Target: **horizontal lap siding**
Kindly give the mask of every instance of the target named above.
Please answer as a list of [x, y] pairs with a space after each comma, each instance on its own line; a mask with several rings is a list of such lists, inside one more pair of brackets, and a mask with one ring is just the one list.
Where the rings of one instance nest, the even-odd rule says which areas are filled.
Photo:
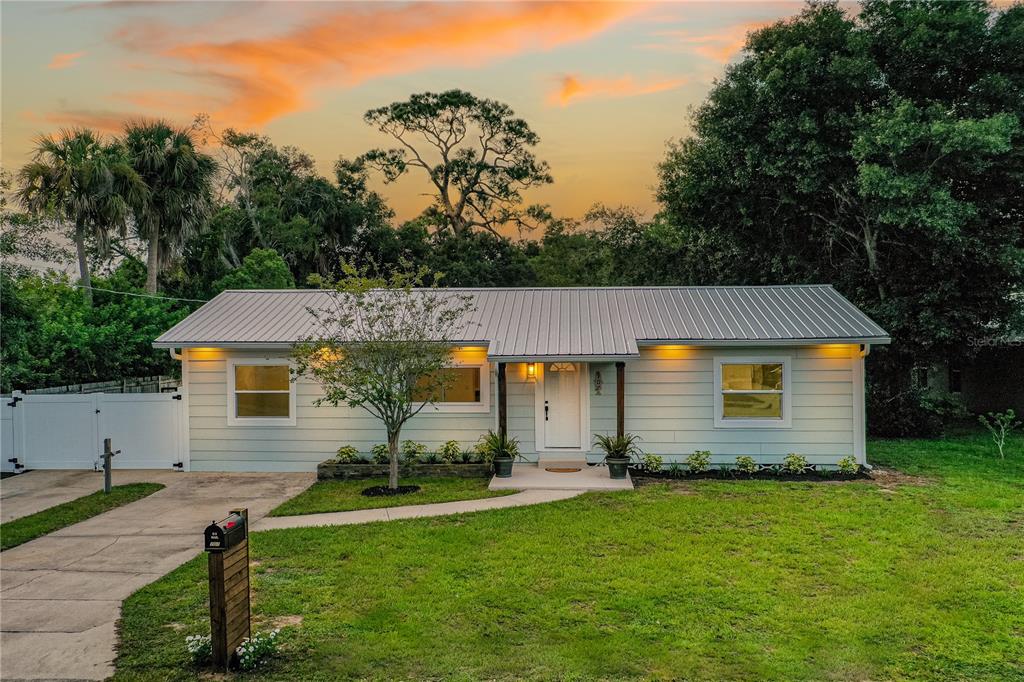
[[[834, 463], [838, 457], [854, 454], [854, 403], [853, 346], [820, 346], [803, 348], [709, 349], [679, 348], [642, 349], [640, 358], [626, 364], [625, 429], [642, 437], [640, 444], [644, 451], [665, 456], [667, 461], [680, 461], [695, 450], [710, 450], [716, 463], [732, 463], [737, 455], [749, 455], [765, 463], [779, 462], [785, 454], [793, 452], [805, 455], [811, 463]], [[714, 428], [714, 357], [735, 356], [788, 355], [791, 359], [792, 427], [782, 429]]]
[[[296, 387], [296, 426], [228, 426], [227, 421], [228, 401], [226, 367], [226, 357], [269, 357], [261, 353], [191, 350], [188, 359], [187, 389], [189, 398], [191, 469], [198, 471], [314, 471], [318, 463], [334, 455], [340, 445], [353, 445], [362, 452], [369, 452], [373, 446], [386, 441], [385, 432], [379, 421], [360, 408], [317, 406], [313, 404], [322, 394], [318, 385], [307, 379], [300, 379]], [[455, 439], [466, 449], [474, 446], [481, 434], [495, 427], [495, 394], [496, 378], [491, 366], [491, 412], [461, 413], [429, 413], [430, 407], [409, 421], [402, 431], [402, 439], [419, 441], [436, 451], [446, 440]]]

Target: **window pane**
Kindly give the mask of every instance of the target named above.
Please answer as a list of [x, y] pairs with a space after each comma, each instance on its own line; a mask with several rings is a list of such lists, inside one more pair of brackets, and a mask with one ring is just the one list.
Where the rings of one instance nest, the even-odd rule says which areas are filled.
[[447, 384], [444, 391], [444, 402], [480, 402], [480, 370], [476, 367], [465, 367], [463, 368], [453, 368], [448, 371]]
[[290, 395], [286, 393], [237, 393], [236, 398], [236, 417], [289, 417], [289, 403]]
[[[435, 395], [435, 402], [439, 403], [454, 402], [463, 402], [472, 403], [481, 401], [480, 392], [480, 367], [457, 367], [444, 370], [445, 374], [444, 379], [445, 386], [438, 390], [439, 395]], [[429, 389], [435, 382], [430, 379], [422, 379], [414, 390], [412, 396], [414, 401], [427, 400]]]
[[423, 377], [417, 383], [412, 392], [412, 400], [416, 402], [426, 401], [430, 396], [432, 386], [435, 390], [434, 401], [439, 403], [441, 399], [438, 394], [439, 390], [434, 384], [433, 378]]
[[235, 365], [235, 384], [236, 390], [289, 390], [289, 369], [287, 365]]
[[778, 419], [782, 418], [781, 394], [723, 394], [723, 418], [755, 418]]
[[782, 390], [783, 366], [780, 362], [776, 364], [722, 364], [722, 390]]

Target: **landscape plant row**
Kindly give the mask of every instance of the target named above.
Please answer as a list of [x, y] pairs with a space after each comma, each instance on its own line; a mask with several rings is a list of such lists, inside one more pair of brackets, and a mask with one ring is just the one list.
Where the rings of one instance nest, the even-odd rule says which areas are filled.
[[[490, 459], [488, 449], [480, 444], [470, 449], [463, 449], [459, 441], [449, 440], [436, 451], [430, 451], [425, 444], [410, 440], [401, 442], [400, 451], [400, 461], [405, 464], [414, 464], [418, 463], [437, 464], [488, 463]], [[389, 453], [387, 444], [377, 444], [367, 453], [360, 452], [356, 447], [346, 444], [337, 450], [335, 460], [340, 463], [360, 463], [387, 464], [389, 460]]]

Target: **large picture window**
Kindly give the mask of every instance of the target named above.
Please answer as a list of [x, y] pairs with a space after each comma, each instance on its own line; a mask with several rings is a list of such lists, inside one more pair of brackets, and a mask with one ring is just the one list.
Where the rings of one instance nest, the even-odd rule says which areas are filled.
[[782, 357], [736, 358], [715, 358], [715, 427], [785, 427], [790, 426], [789, 359]]
[[[444, 369], [446, 375], [444, 385], [438, 388], [438, 394], [435, 394], [433, 409], [439, 411], [464, 412], [489, 411], [489, 386], [487, 365], [458, 365]], [[413, 399], [417, 401], [424, 400], [428, 397], [429, 386], [424, 386], [413, 391]], [[422, 382], [428, 385], [435, 382]]]
[[291, 380], [289, 363], [283, 360], [251, 359], [229, 359], [227, 366], [229, 400], [228, 423], [238, 425], [293, 425], [295, 421], [295, 384]]

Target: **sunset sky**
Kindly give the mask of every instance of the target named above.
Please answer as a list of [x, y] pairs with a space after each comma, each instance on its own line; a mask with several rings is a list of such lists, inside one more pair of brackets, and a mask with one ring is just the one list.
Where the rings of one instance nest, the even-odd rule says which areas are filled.
[[[555, 183], [528, 198], [551, 205], [556, 214], [577, 217], [595, 202], [634, 205], [651, 214], [657, 164], [669, 139], [688, 136], [687, 111], [703, 99], [713, 81], [738, 54], [748, 30], [800, 11], [798, 2], [634, 3], [588, 2], [543, 3], [175, 2], [151, 1], [72, 3], [2, 2], [2, 163], [12, 171], [27, 161], [34, 135], [76, 125], [117, 133], [126, 118], [158, 115], [184, 125], [200, 112], [209, 114], [215, 124], [265, 132], [279, 145], [294, 145], [312, 154], [326, 174], [339, 154], [351, 157], [388, 142], [361, 120], [365, 110], [408, 97], [409, 93], [459, 88], [508, 103], [542, 138], [536, 154], [550, 163]], [[402, 220], [414, 216], [428, 204], [421, 181], [406, 179], [381, 189]]]

